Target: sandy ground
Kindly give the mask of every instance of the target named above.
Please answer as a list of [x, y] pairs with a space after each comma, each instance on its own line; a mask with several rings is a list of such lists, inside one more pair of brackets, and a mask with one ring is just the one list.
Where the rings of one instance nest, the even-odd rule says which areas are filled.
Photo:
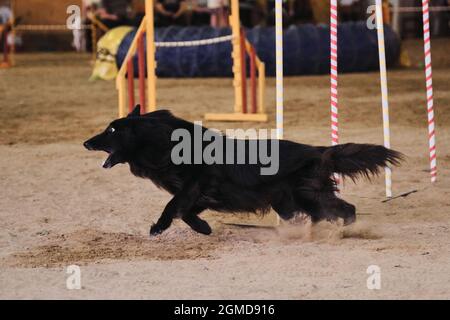
[[[376, 178], [373, 182], [346, 183], [342, 196], [357, 206], [358, 222], [349, 228], [326, 222], [313, 227], [306, 221], [284, 224], [277, 229], [247, 228], [222, 224], [223, 216], [208, 211], [204, 216], [212, 225], [213, 233], [210, 237], [196, 234], [178, 221], [169, 231], [157, 238], [148, 238], [149, 225], [156, 220], [170, 196], [147, 181], [134, 178], [125, 165], [107, 171], [100, 168], [104, 155], [84, 151], [82, 141], [101, 129], [116, 116], [116, 94], [112, 82], [87, 83], [90, 70], [87, 56], [71, 54], [45, 54], [19, 55], [17, 68], [0, 71], [0, 298], [196, 298], [295, 298], [333, 298], [344, 299], [367, 298], [450, 298], [450, 169], [450, 63], [448, 55], [449, 40], [439, 40], [434, 44], [436, 60], [434, 77], [437, 127], [439, 181], [432, 187], [429, 182], [424, 81], [423, 69], [417, 68], [389, 71], [393, 147], [406, 154], [407, 160], [402, 167], [394, 170], [394, 194], [418, 190], [407, 197], [382, 204], [384, 192], [383, 177]], [[286, 138], [305, 143], [329, 144], [329, 79], [324, 76], [286, 78], [286, 97], [285, 130]], [[382, 143], [380, 95], [378, 73], [343, 75], [340, 82], [342, 141]], [[159, 104], [190, 120], [199, 120], [206, 111], [228, 111], [232, 104], [231, 79], [163, 80], [158, 83]], [[67, 290], [66, 285], [66, 267], [72, 264], [81, 266], [82, 290]], [[367, 290], [368, 265], [378, 265], [381, 269], [381, 290]], [[421, 56], [420, 44], [408, 42], [415, 67]], [[274, 81], [268, 80], [268, 106], [274, 105]], [[250, 125], [205, 123], [220, 129]], [[272, 122], [257, 127], [273, 127], [273, 107], [269, 107]]]

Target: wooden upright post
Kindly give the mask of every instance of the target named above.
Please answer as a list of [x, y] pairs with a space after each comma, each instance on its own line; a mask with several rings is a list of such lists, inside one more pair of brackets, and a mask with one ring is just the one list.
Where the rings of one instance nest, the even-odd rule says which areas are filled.
[[255, 50], [253, 46], [251, 46], [250, 49], [250, 72], [251, 92], [251, 113], [256, 113], [257, 111], [257, 95], [256, 74], [256, 57]]
[[144, 34], [139, 34], [138, 37], [138, 43], [137, 47], [138, 55], [138, 68], [139, 72], [138, 76], [139, 82], [139, 100], [141, 108], [141, 114], [144, 114], [147, 108], [146, 109], [147, 102], [146, 104], [146, 99], [145, 76], [145, 55], [144, 38]]
[[146, 45], [147, 53], [146, 51], [147, 63], [147, 69], [148, 103], [147, 111], [151, 112], [156, 110], [156, 73], [155, 75], [156, 68], [155, 53], [154, 30], [154, 0], [146, 0], [145, 4], [146, 16]]
[[247, 76], [246, 57], [245, 36], [245, 31], [241, 28], [240, 35], [240, 47], [241, 53], [240, 51], [241, 57], [241, 79], [242, 101], [242, 113], [246, 114], [248, 112], [247, 107]]
[[128, 105], [129, 111], [130, 113], [133, 109], [135, 105], [134, 85], [134, 66], [133, 59], [128, 60], [127, 70], [128, 90]]
[[241, 35], [240, 23], [239, 4], [239, 0], [231, 0], [231, 8], [230, 23], [233, 37], [232, 42], [233, 49], [232, 53], [233, 63], [233, 69], [234, 79], [233, 84], [235, 93], [234, 112], [237, 113], [243, 113], [243, 103], [242, 80], [242, 60]]
[[119, 108], [119, 118], [121, 118], [126, 117], [127, 113], [127, 80], [124, 76], [122, 77], [118, 77], [117, 80], [116, 84], [118, 92]]
[[265, 114], [265, 64], [257, 59], [258, 69], [258, 89], [259, 97], [258, 102], [259, 100], [258, 109], [258, 113], [263, 114]]

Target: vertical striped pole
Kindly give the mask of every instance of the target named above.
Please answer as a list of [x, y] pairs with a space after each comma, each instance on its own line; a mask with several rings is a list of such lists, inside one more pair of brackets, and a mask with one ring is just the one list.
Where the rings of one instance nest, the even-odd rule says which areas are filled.
[[330, 71], [331, 91], [331, 95], [330, 99], [331, 103], [331, 135], [332, 145], [336, 145], [339, 144], [338, 126], [338, 33], [337, 26], [338, 22], [337, 9], [337, 0], [331, 0], [330, 3]]
[[[379, 55], [380, 73], [380, 77], [382, 100], [383, 127], [384, 137], [384, 145], [386, 148], [390, 148], [390, 138], [389, 115], [388, 90], [387, 85], [386, 59], [385, 58], [385, 47], [384, 32], [383, 17], [382, 0], [376, 0], [376, 18], [377, 24], [378, 46]], [[390, 166], [386, 166], [385, 171], [386, 197], [392, 197], [392, 174]]]
[[[283, 6], [283, 0], [276, 0], [275, 5], [275, 30], [276, 38], [275, 36], [276, 44], [276, 127], [277, 139], [279, 140], [283, 139], [284, 134], [283, 129], [284, 125], [283, 120], [284, 122], [283, 113], [284, 109], [283, 80]], [[279, 226], [280, 220], [279, 215], [275, 215], [275, 224]]]
[[283, 0], [276, 0], [275, 5], [275, 22], [276, 44], [276, 119], [277, 139], [283, 139], [283, 7], [282, 9]]
[[[330, 94], [331, 114], [331, 142], [333, 146], [339, 144], [339, 140], [338, 107], [338, 28], [338, 21], [337, 0], [331, 0], [330, 3], [330, 80], [331, 90]], [[340, 179], [338, 174], [334, 174], [334, 179], [336, 182], [337, 188], [339, 192]]]
[[436, 182], [437, 176], [437, 168], [436, 149], [435, 132], [434, 109], [433, 91], [432, 82], [432, 71], [431, 48], [430, 34], [429, 11], [429, 0], [422, 0], [423, 23], [424, 41], [425, 65], [427, 106], [428, 120], [429, 146], [430, 169], [431, 179], [432, 183]]

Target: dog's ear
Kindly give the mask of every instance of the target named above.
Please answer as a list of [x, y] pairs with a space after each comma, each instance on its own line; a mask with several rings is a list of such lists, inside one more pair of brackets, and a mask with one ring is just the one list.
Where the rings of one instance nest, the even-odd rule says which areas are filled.
[[129, 113], [127, 117], [133, 117], [140, 116], [140, 112], [141, 108], [140, 104], [137, 104], [134, 108], [132, 112]]

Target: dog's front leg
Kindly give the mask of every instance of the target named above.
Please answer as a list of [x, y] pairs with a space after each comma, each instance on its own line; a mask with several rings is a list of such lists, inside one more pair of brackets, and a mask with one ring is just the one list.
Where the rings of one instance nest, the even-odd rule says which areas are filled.
[[175, 196], [176, 197], [172, 198], [166, 206], [163, 212], [158, 220], [156, 224], [153, 224], [150, 230], [150, 235], [152, 236], [160, 234], [165, 230], [170, 227], [171, 224], [173, 220], [177, 213], [177, 197]]
[[165, 230], [169, 228], [174, 218], [178, 217], [182, 217], [186, 212], [189, 212], [194, 205], [198, 197], [198, 193], [199, 191], [196, 183], [189, 183], [179, 191], [175, 195], [169, 202], [166, 206], [156, 224], [153, 225], [150, 230], [150, 235], [152, 236], [160, 234]]

